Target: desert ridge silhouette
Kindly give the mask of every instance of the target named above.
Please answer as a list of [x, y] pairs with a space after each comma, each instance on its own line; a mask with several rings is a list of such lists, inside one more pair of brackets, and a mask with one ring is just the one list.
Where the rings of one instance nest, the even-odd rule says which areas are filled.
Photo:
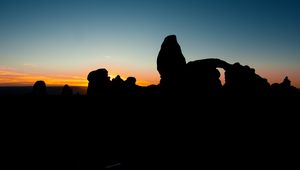
[[[37, 81], [33, 86], [30, 95], [18, 98], [6, 99], [1, 103], [4, 108], [11, 104], [18, 107], [9, 107], [9, 112], [17, 112], [20, 116], [13, 114], [11, 121], [5, 119], [5, 132], [9, 134], [2, 138], [8, 141], [3, 145], [10, 157], [5, 157], [12, 167], [21, 167], [54, 168], [61, 167], [73, 169], [141, 169], [195, 169], [209, 167], [221, 168], [244, 167], [259, 167], [263, 165], [267, 167], [287, 167], [295, 155], [287, 153], [294, 150], [298, 143], [296, 139], [298, 121], [297, 115], [293, 110], [299, 106], [290, 101], [299, 101], [299, 92], [287, 77], [280, 83], [270, 85], [266, 79], [256, 74], [255, 69], [239, 63], [231, 64], [216, 58], [211, 58], [187, 62], [175, 35], [165, 37], [157, 57], [157, 70], [161, 77], [160, 84], [144, 87], [138, 86], [136, 78], [131, 76], [124, 80], [120, 74], [113, 78], [109, 77], [108, 70], [101, 68], [90, 72], [87, 76], [88, 84], [86, 95], [75, 95], [71, 87], [67, 85], [62, 87], [59, 95], [51, 95], [45, 81]], [[220, 73], [217, 68], [225, 69], [225, 85], [220, 84]]]
[[[181, 51], [181, 49], [178, 43], [175, 35], [170, 35], [165, 38], [158, 56], [157, 63], [157, 67], [161, 77], [160, 85], [163, 91], [167, 91], [178, 85], [175, 91], [180, 92], [180, 94], [203, 96], [219, 96], [225, 94], [231, 96], [263, 96], [268, 95], [270, 86], [266, 79], [263, 78], [256, 74], [254, 69], [253, 69], [248, 66], [243, 66], [238, 63], [230, 64], [219, 59], [203, 59], [189, 62], [185, 64], [186, 61]], [[223, 88], [219, 79], [220, 73], [216, 68], [221, 68], [225, 70], [225, 84]]]
[[286, 76], [282, 82], [280, 84], [276, 83], [275, 83], [271, 85], [271, 89], [273, 97], [283, 97], [285, 98], [291, 96], [295, 97], [299, 96], [299, 90], [295, 87], [291, 85], [291, 82], [287, 76]]
[[[177, 41], [176, 35], [169, 35], [164, 39], [157, 57], [157, 70], [160, 75], [160, 83], [157, 85], [153, 85], [142, 88], [132, 83], [131, 87], [135, 87], [135, 90], [131, 90], [131, 94], [136, 93], [132, 96], [142, 96], [145, 94], [149, 94], [145, 96], [151, 96], [148, 91], [161, 97], [177, 97], [180, 101], [180, 98], [189, 98], [198, 97], [204, 99], [208, 97], [212, 98], [217, 97], [250, 97], [252, 98], [282, 96], [298, 96], [299, 92], [296, 88], [292, 86], [287, 77], [284, 82], [280, 84], [274, 84], [271, 86], [267, 79], [262, 77], [256, 73], [254, 68], [252, 68], [247, 65], [244, 66], [239, 63], [230, 64], [225, 61], [215, 58], [210, 58], [187, 62]], [[123, 96], [129, 92], [127, 92], [128, 82], [123, 80], [119, 75], [111, 80], [108, 76], [108, 71], [104, 68], [102, 68], [89, 73], [88, 78], [89, 83], [87, 91], [87, 96], [101, 96], [105, 97], [114, 96]], [[225, 69], [225, 84], [221, 85], [219, 68]]]

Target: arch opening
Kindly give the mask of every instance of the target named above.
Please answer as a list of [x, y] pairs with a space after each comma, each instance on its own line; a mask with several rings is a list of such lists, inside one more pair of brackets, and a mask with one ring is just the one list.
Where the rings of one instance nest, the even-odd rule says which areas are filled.
[[220, 72], [220, 76], [219, 79], [221, 82], [222, 86], [224, 86], [225, 82], [225, 70], [223, 68], [217, 67], [216, 69]]

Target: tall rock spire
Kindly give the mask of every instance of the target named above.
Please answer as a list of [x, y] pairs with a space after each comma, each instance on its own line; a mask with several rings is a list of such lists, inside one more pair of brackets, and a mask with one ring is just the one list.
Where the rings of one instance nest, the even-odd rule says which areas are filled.
[[164, 40], [164, 41], [161, 46], [157, 59], [157, 69], [160, 74], [161, 78], [161, 82], [160, 80], [161, 85], [164, 85], [178, 83], [177, 81], [180, 79], [180, 75], [182, 75], [182, 71], [184, 71], [186, 65], [186, 61], [183, 55], [179, 44], [178, 43], [175, 35], [168, 35]]

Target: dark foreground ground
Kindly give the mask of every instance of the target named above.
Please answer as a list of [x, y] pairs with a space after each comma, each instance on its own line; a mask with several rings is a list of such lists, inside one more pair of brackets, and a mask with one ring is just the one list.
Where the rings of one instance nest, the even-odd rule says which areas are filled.
[[219, 98], [210, 99], [162, 98], [153, 97], [143, 98], [112, 98], [108, 99], [94, 98], [89, 98], [85, 96], [65, 97], [52, 96], [39, 98], [33, 98], [28, 96], [18, 97], [1, 97], [1, 166], [13, 168], [66, 169], [164, 169], [195, 169], [236, 168], [240, 169], [251, 168], [286, 168], [298, 166], [299, 138], [299, 99], [283, 99], [267, 98], [251, 99], [233, 98], [229, 99]]

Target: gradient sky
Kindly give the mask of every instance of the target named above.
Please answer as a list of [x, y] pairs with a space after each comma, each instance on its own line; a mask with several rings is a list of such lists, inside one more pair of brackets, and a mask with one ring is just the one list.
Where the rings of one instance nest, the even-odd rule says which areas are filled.
[[0, 0], [0, 85], [32, 85], [35, 80], [42, 79], [49, 85], [59, 85], [67, 83], [71, 85], [87, 85], [86, 77], [89, 72], [98, 68], [106, 68], [112, 77], [119, 74], [124, 78], [128, 76], [134, 76], [139, 80], [139, 84], [157, 84], [160, 76], [156, 70], [156, 58], [164, 37], [170, 34], [176, 34], [184, 55], [187, 61], [208, 58], [219, 58], [231, 63], [239, 62], [243, 65], [248, 65], [255, 68], [258, 74], [268, 79], [270, 83], [279, 82], [287, 75], [295, 86], [300, 87], [300, 1], [295, 0], [161, 0], [73, 0]]

